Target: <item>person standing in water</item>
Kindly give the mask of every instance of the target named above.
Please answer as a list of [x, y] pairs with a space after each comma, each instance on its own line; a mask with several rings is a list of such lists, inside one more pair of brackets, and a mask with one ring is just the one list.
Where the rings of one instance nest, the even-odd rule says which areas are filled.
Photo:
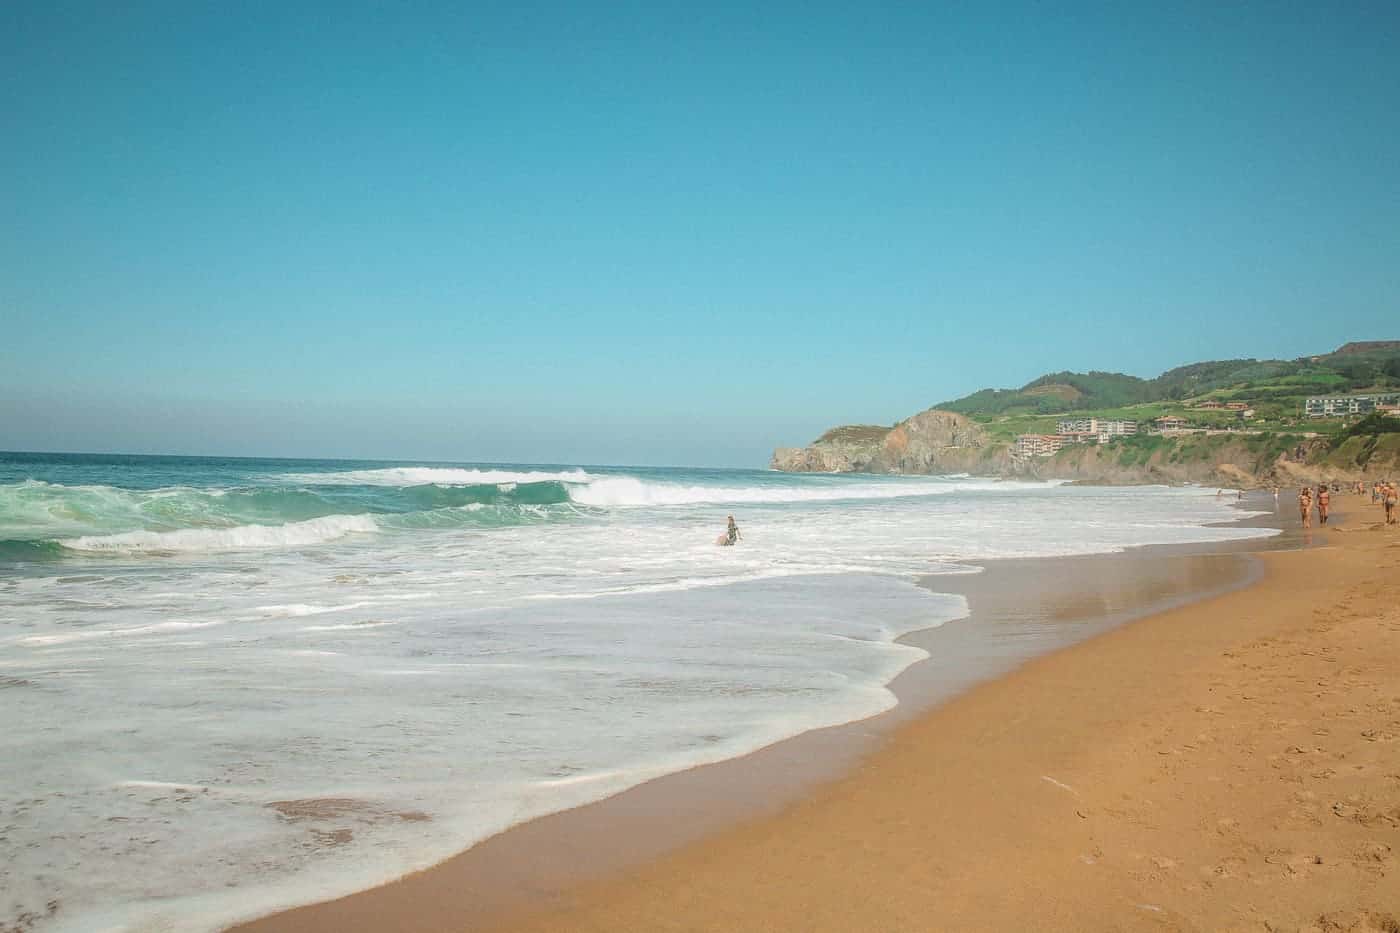
[[1298, 502], [1302, 526], [1306, 529], [1311, 528], [1311, 520], [1312, 492], [1311, 487], [1305, 486], [1300, 489], [1298, 496]]
[[735, 521], [734, 517], [730, 515], [727, 520], [726, 543], [729, 546], [733, 546], [742, 537]]
[[1328, 521], [1328, 517], [1330, 508], [1330, 494], [1328, 486], [1324, 483], [1319, 485], [1317, 493], [1317, 510], [1320, 525], [1326, 525]]

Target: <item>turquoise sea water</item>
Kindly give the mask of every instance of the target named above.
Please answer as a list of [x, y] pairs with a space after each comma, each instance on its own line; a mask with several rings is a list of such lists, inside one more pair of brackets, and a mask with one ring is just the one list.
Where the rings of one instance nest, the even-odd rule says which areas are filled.
[[[520, 820], [609, 795], [659, 774], [736, 755], [809, 729], [868, 716], [890, 707], [889, 680], [924, 653], [895, 641], [901, 634], [964, 617], [963, 600], [914, 584], [923, 575], [975, 572], [982, 559], [1105, 551], [1140, 544], [1235, 539], [1269, 532], [1219, 524], [1242, 516], [1207, 489], [1089, 489], [968, 477], [788, 475], [761, 471], [608, 467], [0, 454], [0, 759], [0, 929], [31, 916], [36, 930], [212, 929], [240, 917], [346, 892], [433, 862]], [[730, 513], [745, 536], [737, 548], [715, 546]]]

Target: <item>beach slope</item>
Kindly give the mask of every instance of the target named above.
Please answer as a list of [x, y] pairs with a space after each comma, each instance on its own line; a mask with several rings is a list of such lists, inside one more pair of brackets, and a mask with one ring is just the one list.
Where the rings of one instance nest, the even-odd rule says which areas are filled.
[[566, 902], [495, 926], [507, 930], [1006, 930], [1010, 929], [1393, 930], [1400, 915], [1400, 692], [1400, 536], [1358, 521], [1353, 529], [1330, 531], [1327, 547], [1265, 555], [1266, 575], [1258, 586], [1150, 618], [1037, 661], [966, 694], [902, 729], [865, 766], [775, 816], [744, 825], [612, 880], [580, 887]]
[[971, 690], [896, 729], [861, 766], [779, 810], [723, 829], [643, 863], [557, 892], [543, 889], [533, 906], [483, 913], [461, 863], [450, 863], [381, 888], [251, 923], [246, 931], [364, 929], [520, 931], [813, 930], [1398, 930], [1400, 909], [1400, 534], [1372, 524], [1372, 510], [1356, 505], [1351, 527], [1319, 529], [1312, 549], [1263, 553], [1264, 575], [1256, 585], [1145, 618], [1034, 661]]

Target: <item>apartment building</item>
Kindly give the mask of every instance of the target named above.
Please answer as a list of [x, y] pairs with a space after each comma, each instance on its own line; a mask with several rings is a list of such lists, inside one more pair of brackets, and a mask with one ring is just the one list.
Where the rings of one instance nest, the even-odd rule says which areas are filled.
[[1101, 419], [1090, 417], [1086, 418], [1060, 419], [1057, 424], [1058, 433], [1064, 435], [1089, 435], [1103, 437], [1129, 436], [1138, 433], [1138, 422], [1134, 420], [1116, 419]]
[[1370, 414], [1379, 406], [1400, 404], [1400, 393], [1391, 394], [1342, 396], [1320, 396], [1307, 398], [1305, 405], [1306, 416], [1315, 418]]
[[1027, 459], [1051, 456], [1062, 448], [1066, 442], [1066, 436], [1059, 434], [1054, 435], [1038, 434], [1025, 434], [1017, 436], [1013, 450], [1014, 456], [1019, 459]]

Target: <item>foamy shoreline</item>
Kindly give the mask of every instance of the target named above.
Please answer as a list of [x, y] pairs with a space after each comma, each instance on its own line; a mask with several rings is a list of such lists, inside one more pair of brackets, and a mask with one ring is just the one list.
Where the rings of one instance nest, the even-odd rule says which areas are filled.
[[[692, 930], [1224, 930], [1269, 929], [1382, 931], [1400, 924], [1394, 832], [1400, 797], [1392, 772], [1400, 706], [1392, 688], [1400, 674], [1400, 610], [1392, 598], [1400, 563], [1395, 530], [1380, 527], [1376, 507], [1339, 495], [1332, 525], [1310, 536], [1324, 547], [1265, 552], [1260, 583], [1157, 614], [1044, 657], [966, 693], [901, 727], [861, 767], [783, 807], [493, 919], [471, 929], [533, 933], [549, 930], [637, 931], [667, 926]], [[410, 909], [393, 920], [422, 929], [446, 915]]]
[[[28, 755], [23, 777], [0, 783], [23, 807], [7, 861], [19, 915], [52, 901], [63, 905], [48, 929], [168, 923], [212, 929], [231, 916], [334, 896], [434, 863], [521, 820], [600, 799], [652, 778], [738, 757], [788, 737], [889, 710], [891, 680], [926, 651], [901, 636], [963, 615], [953, 578], [991, 555], [1123, 550], [1141, 542], [1239, 538], [1251, 529], [1209, 526], [1231, 511], [1201, 490], [1112, 491], [936, 478], [775, 477], [750, 471], [665, 471], [606, 474], [619, 504], [580, 508], [555, 479], [511, 485], [533, 475], [580, 477], [569, 470], [510, 471], [501, 484], [440, 485], [440, 468], [391, 468], [367, 476], [331, 463], [322, 483], [289, 482], [285, 464], [162, 462], [148, 475], [96, 460], [93, 466], [60, 465], [45, 480], [0, 486], [0, 510], [38, 527], [106, 526], [116, 547], [41, 558], [0, 590], [0, 613], [24, 620], [19, 630], [0, 629], [0, 666], [19, 683], [14, 747]], [[336, 522], [373, 504], [376, 530], [309, 543], [279, 538], [279, 529]], [[742, 486], [744, 547], [714, 548], [710, 522]], [[282, 526], [237, 524], [275, 514], [293, 520]], [[999, 658], [969, 660], [965, 670], [992, 672]], [[482, 480], [482, 470], [462, 468], [451, 479]], [[43, 839], [73, 840], [48, 855]], [[122, 532], [134, 520], [155, 522], [151, 529]], [[924, 573], [937, 573], [933, 587], [913, 584]]]
[[[956, 583], [942, 575], [923, 581], [943, 592], [975, 592], [971, 619], [901, 637], [898, 641], [937, 654], [904, 670], [889, 684], [899, 703], [875, 717], [806, 732], [741, 756], [658, 777], [607, 799], [519, 824], [424, 872], [341, 899], [285, 912], [230, 929], [239, 933], [336, 929], [355, 922], [394, 927], [412, 915], [412, 928], [471, 927], [509, 917], [541, 898], [561, 896], [576, 885], [630, 869], [680, 846], [781, 807], [852, 770], [895, 729], [980, 682], [1000, 677], [1028, 659], [1055, 651], [1142, 616], [1217, 595], [1257, 579], [1257, 570], [1244, 552], [1257, 547], [1290, 547], [1288, 540], [1257, 538], [1231, 543], [1147, 546], [1116, 553], [979, 562], [982, 571]], [[1037, 612], [1047, 584], [1070, 594], [1094, 588], [1092, 580], [1123, 574], [1129, 579], [1116, 595], [1098, 599], [1100, 611], [1083, 613], [1069, 628]], [[1008, 630], [995, 634], [985, 629], [996, 614]], [[988, 597], [1001, 600], [996, 608], [976, 608]], [[1250, 523], [1277, 527], [1271, 515]]]

